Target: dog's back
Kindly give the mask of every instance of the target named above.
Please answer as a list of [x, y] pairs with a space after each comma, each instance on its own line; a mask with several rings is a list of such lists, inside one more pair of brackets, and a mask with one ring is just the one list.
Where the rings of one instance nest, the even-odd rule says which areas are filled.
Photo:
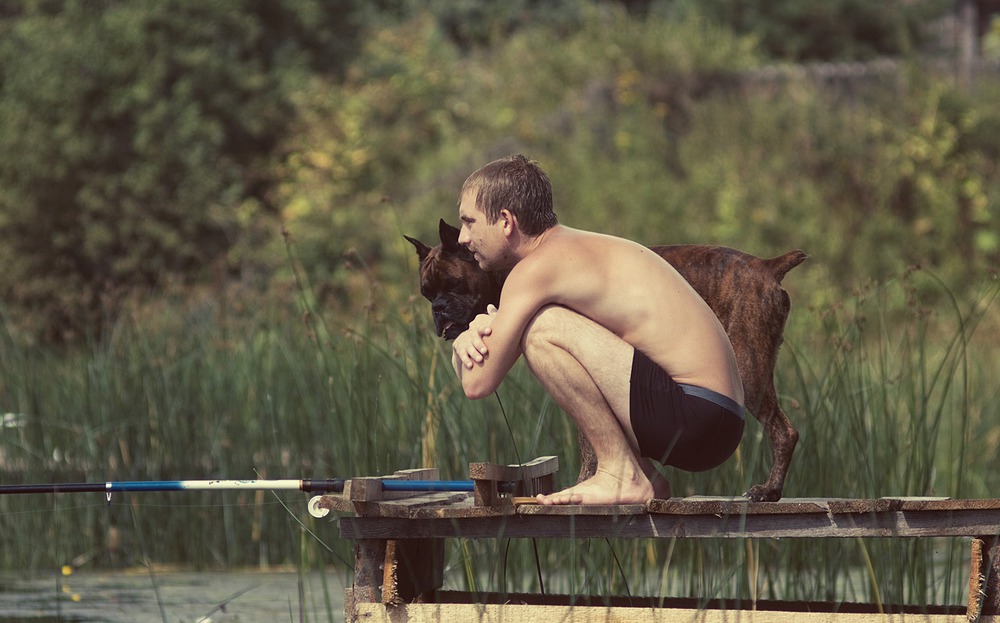
[[718, 317], [729, 337], [735, 351], [749, 409], [756, 413], [764, 387], [760, 384], [770, 385], [779, 346], [783, 340], [783, 331], [790, 309], [790, 300], [787, 293], [781, 286], [781, 281], [787, 272], [804, 261], [808, 257], [802, 250], [794, 250], [774, 258], [766, 259], [726, 247], [703, 245], [671, 245], [652, 247], [654, 251], [674, 266], [702, 297]]

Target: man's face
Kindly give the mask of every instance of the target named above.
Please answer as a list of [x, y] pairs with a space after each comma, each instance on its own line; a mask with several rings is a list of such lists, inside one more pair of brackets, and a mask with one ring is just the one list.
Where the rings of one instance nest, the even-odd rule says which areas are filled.
[[459, 208], [459, 216], [461, 224], [458, 242], [468, 248], [473, 254], [480, 267], [484, 270], [491, 271], [504, 269], [507, 255], [507, 239], [504, 233], [504, 219], [498, 219], [497, 223], [489, 224], [485, 214], [475, 204], [476, 190], [471, 189], [462, 196]]

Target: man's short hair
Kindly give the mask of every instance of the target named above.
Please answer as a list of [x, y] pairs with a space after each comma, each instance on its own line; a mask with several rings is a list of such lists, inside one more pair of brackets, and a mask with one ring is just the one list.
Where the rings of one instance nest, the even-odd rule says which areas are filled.
[[496, 160], [482, 167], [470, 175], [463, 185], [460, 198], [468, 191], [476, 192], [475, 206], [485, 214], [488, 223], [492, 224], [498, 221], [501, 209], [508, 209], [517, 219], [519, 229], [528, 236], [535, 236], [559, 223], [553, 209], [551, 182], [538, 163], [521, 154], [517, 154]]

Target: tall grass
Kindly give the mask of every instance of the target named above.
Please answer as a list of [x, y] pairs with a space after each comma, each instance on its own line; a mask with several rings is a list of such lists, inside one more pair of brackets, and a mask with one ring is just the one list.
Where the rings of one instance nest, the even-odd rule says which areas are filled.
[[[1, 482], [198, 478], [374, 476], [421, 465], [438, 466], [445, 478], [464, 478], [470, 461], [514, 462], [545, 454], [559, 454], [562, 482], [571, 482], [578, 467], [573, 427], [519, 363], [494, 398], [471, 403], [459, 392], [450, 369], [447, 346], [434, 337], [423, 299], [385, 300], [376, 292], [367, 316], [346, 321], [317, 307], [306, 285], [264, 298], [230, 292], [159, 302], [119, 318], [106, 339], [63, 349], [34, 344], [5, 323], [0, 328], [0, 413], [7, 413], [0, 443]], [[997, 380], [992, 375], [998, 338], [995, 283], [977, 301], [954, 301], [932, 275], [920, 271], [864, 289], [834, 308], [794, 310], [776, 378], [783, 405], [802, 434], [785, 492], [788, 497], [996, 496], [999, 490]], [[966, 545], [959, 541], [898, 540], [632, 541], [611, 539], [585, 541], [456, 541], [449, 555], [448, 585], [480, 590], [555, 592], [740, 598], [861, 600], [888, 603], [959, 603], [964, 597]], [[338, 539], [335, 525], [309, 519], [302, 494], [202, 493], [161, 494], [53, 495], [0, 497], [0, 569], [42, 571], [69, 563], [104, 567], [153, 561], [205, 567], [282, 564], [351, 566], [352, 546]], [[677, 494], [738, 495], [767, 476], [769, 449], [760, 426], [750, 419], [743, 446], [724, 466], [703, 474], [668, 473]], [[926, 293], [947, 304], [923, 308]]]

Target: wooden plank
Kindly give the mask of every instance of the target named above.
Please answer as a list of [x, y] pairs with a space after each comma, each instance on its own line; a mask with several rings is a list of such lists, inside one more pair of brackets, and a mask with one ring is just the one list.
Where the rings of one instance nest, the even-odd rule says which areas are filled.
[[418, 510], [423, 508], [436, 509], [465, 501], [468, 497], [468, 493], [458, 493], [441, 492], [426, 494], [407, 499], [387, 501], [376, 504], [369, 504], [365, 515], [369, 517], [391, 517], [412, 519]]
[[[365, 503], [364, 512], [365, 516], [386, 517], [405, 517], [418, 518], [414, 510], [425, 507], [431, 507], [435, 509], [441, 509], [456, 505], [460, 505], [468, 499], [468, 494], [460, 492], [433, 492], [414, 494], [414, 497]], [[357, 509], [355, 503], [342, 495], [336, 494], [329, 494], [320, 496], [314, 496], [316, 507], [330, 511], [345, 513], [355, 513]]]
[[[874, 613], [755, 611], [751, 610], [644, 609], [621, 607], [503, 604], [456, 604], [422, 603], [393, 606], [371, 603], [355, 603], [352, 615], [347, 621], [371, 623], [457, 623], [515, 621], [519, 623], [551, 623], [555, 621], [570, 623], [688, 623], [869, 623], [874, 620], [883, 623], [968, 623], [965, 614], [928, 614], [906, 613], [881, 615]], [[983, 617], [980, 623], [1000, 623], [1000, 617]]]
[[339, 494], [325, 494], [327, 495], [314, 496], [312, 499], [314, 500], [313, 504], [319, 509], [325, 509], [326, 511], [341, 512], [353, 512], [354, 509], [353, 504], [350, 500]]
[[482, 462], [470, 464], [470, 478], [474, 480], [512, 481], [533, 479], [555, 473], [558, 468], [558, 459], [555, 455], [537, 458], [524, 464], [503, 466], [494, 463]]
[[[516, 514], [492, 514], [483, 509], [477, 514], [453, 513], [446, 509], [417, 509], [413, 512], [423, 520], [388, 518], [340, 518], [341, 536], [345, 538], [439, 538], [462, 537], [475, 538], [522, 537], [587, 538], [816, 538], [893, 537], [973, 537], [996, 532], [1000, 522], [1000, 509], [896, 511], [837, 513], [707, 514], [702, 515], [640, 514], [593, 514], [598, 508], [578, 507], [575, 513], [552, 507], [518, 507]], [[424, 513], [436, 513], [431, 519]]]
[[781, 514], [804, 513], [862, 513], [911, 510], [985, 510], [1000, 509], [1000, 499], [958, 499], [934, 497], [888, 497], [872, 499], [832, 498], [788, 498], [775, 502], [749, 502], [745, 497], [722, 497], [694, 496], [683, 498], [673, 498], [666, 500], [651, 499], [647, 504], [648, 511], [652, 513], [675, 514]]
[[[515, 592], [497, 592], [441, 590], [424, 595], [423, 603], [454, 604], [498, 604], [511, 603], [529, 605], [555, 605], [567, 607], [591, 606], [639, 609], [671, 609], [709, 611], [713, 610], [730, 611], [752, 610], [756, 611], [862, 613], [871, 614], [880, 611], [876, 604], [836, 601], [826, 601], [726, 599], [707, 599], [687, 597], [662, 597], [611, 595], [571, 595], [554, 593], [542, 594]], [[937, 605], [915, 606], [892, 604], [883, 604], [881, 610], [890, 614], [966, 614], [966, 608], [960, 605], [944, 606]]]
[[893, 503], [892, 510], [954, 510], [958, 511], [979, 510], [989, 510], [1000, 509], [1000, 499], [964, 499], [942, 498], [884, 498]]
[[582, 516], [583, 515], [598, 516], [638, 516], [646, 514], [646, 505], [642, 504], [608, 505], [557, 505], [524, 504], [516, 506], [516, 512], [521, 515]]
[[[853, 499], [792, 498], [776, 502], [751, 503], [741, 497], [692, 497], [664, 500], [651, 500], [645, 505], [590, 505], [548, 506], [525, 504], [517, 506], [516, 512], [525, 514], [584, 515], [615, 515], [636, 514], [676, 515], [771, 516], [801, 514], [825, 515], [876, 514], [894, 512], [906, 513], [908, 517], [918, 512], [956, 512], [959, 516], [978, 511], [1000, 510], [1000, 499], [897, 498]], [[422, 519], [506, 516], [516, 511], [509, 505], [477, 509], [467, 495], [462, 493], [417, 493], [409, 493], [411, 497], [392, 500], [375, 500], [365, 505], [365, 513], [375, 516], [410, 517], [416, 520]], [[354, 512], [356, 508], [349, 498], [339, 495], [325, 495], [317, 504], [322, 508], [339, 512]], [[391, 505], [390, 510], [379, 510], [382, 505]], [[371, 497], [367, 492], [359, 497]]]

